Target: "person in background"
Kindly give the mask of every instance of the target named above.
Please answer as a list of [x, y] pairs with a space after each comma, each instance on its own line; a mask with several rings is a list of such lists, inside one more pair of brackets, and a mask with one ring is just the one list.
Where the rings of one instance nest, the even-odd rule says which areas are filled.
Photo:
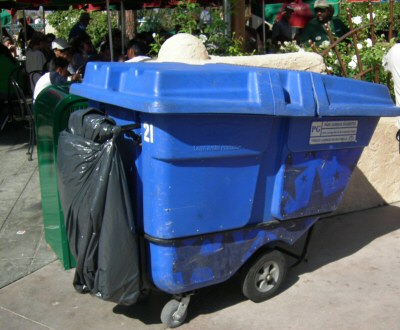
[[56, 57], [53, 62], [54, 62], [54, 66], [53, 71], [48, 72], [41, 76], [37, 82], [34, 90], [33, 97], [33, 103], [37, 97], [42, 90], [49, 86], [53, 84], [61, 83], [65, 83], [69, 81], [79, 81], [79, 75], [74, 75], [70, 76], [67, 68], [69, 63], [65, 58], [61, 57]]
[[3, 38], [6, 37], [7, 37], [13, 40], [13, 38], [10, 33], [9, 33], [5, 27], [2, 27], [2, 34]]
[[278, 42], [282, 43], [286, 41], [291, 41], [296, 40], [299, 34], [299, 29], [290, 25], [289, 21], [291, 16], [294, 12], [294, 10], [290, 5], [284, 7], [282, 11], [282, 15], [279, 21], [275, 22], [272, 28], [272, 41], [274, 44], [278, 44]]
[[[123, 53], [125, 52], [125, 48], [123, 51], [122, 46], [122, 37], [121, 30], [117, 29], [113, 29], [111, 33], [112, 39], [113, 51], [113, 55], [114, 61], [118, 61]], [[103, 36], [103, 37], [100, 44], [100, 47], [105, 44], [109, 46], [110, 45], [109, 40], [109, 33], [108, 33]], [[110, 59], [111, 57], [111, 48], [110, 50]]]
[[52, 33], [48, 33], [45, 35], [46, 43], [47, 43], [49, 48], [52, 49], [51, 44], [52, 46], [52, 42], [56, 39], [56, 36]]
[[128, 60], [124, 61], [127, 62], [139, 62], [146, 61], [151, 59], [151, 57], [147, 56], [149, 50], [147, 45], [143, 40], [136, 38], [134, 38], [128, 42], [127, 49], [127, 54]]
[[55, 70], [54, 63], [55, 58], [61, 57], [65, 59], [70, 63], [71, 59], [70, 52], [70, 46], [66, 41], [66, 40], [61, 38], [57, 38], [52, 41], [51, 46], [54, 56], [51, 60], [48, 65], [48, 71], [53, 71]]
[[84, 33], [86, 33], [86, 29], [90, 22], [90, 17], [89, 13], [85, 12], [82, 12], [79, 18], [79, 21], [74, 25], [70, 31], [68, 41], [71, 43], [73, 39], [74, 39], [81, 36]]
[[86, 63], [91, 57], [96, 55], [96, 53], [89, 35], [83, 32], [79, 37], [73, 39], [71, 46], [71, 65], [70, 67], [72, 71], [71, 73], [76, 73], [80, 69], [84, 67]]
[[[22, 18], [21, 17], [18, 21], [21, 27], [18, 37], [18, 42], [20, 45], [25, 43], [25, 30], [24, 19]], [[34, 35], [36, 31], [30, 26], [27, 20], [25, 21], [26, 25], [26, 30], [27, 42], [31, 40], [32, 36]]]
[[107, 62], [111, 61], [111, 53], [110, 46], [108, 41], [102, 41], [100, 45], [98, 54], [92, 56], [87, 60], [94, 61], [102, 61]]
[[38, 16], [36, 16], [34, 22], [34, 24], [42, 24], [42, 21], [40, 17]]
[[212, 23], [212, 16], [209, 7], [204, 7], [200, 14], [199, 24], [199, 28], [202, 28], [208, 25], [211, 25]]
[[315, 13], [315, 17], [310, 21], [302, 31], [300, 35], [300, 43], [308, 43], [310, 39], [313, 42], [317, 45], [321, 45], [325, 41], [330, 42], [329, 37], [323, 25], [328, 23], [334, 37], [339, 38], [345, 34], [349, 31], [348, 27], [338, 18], [333, 16], [334, 12], [334, 8], [325, 0], [316, 0], [314, 4]]
[[16, 60], [8, 48], [4, 44], [0, 44], [0, 56], [1, 56], [8, 59], [12, 64], [17, 64], [17, 62]]
[[70, 46], [65, 39], [61, 38], [57, 38], [53, 40], [51, 44], [51, 47], [55, 55], [55, 57], [62, 57], [68, 60], [69, 56], [69, 55]]
[[46, 42], [43, 34], [39, 32], [35, 32], [31, 39], [27, 52], [26, 57], [26, 70], [28, 75], [30, 79], [31, 90], [33, 91], [35, 85], [39, 78], [43, 73], [47, 71], [47, 63], [48, 61], [43, 51]]
[[14, 42], [11, 38], [6, 36], [7, 37], [3, 37], [2, 44], [9, 49], [10, 52], [15, 59], [17, 56], [17, 52], [16, 47]]

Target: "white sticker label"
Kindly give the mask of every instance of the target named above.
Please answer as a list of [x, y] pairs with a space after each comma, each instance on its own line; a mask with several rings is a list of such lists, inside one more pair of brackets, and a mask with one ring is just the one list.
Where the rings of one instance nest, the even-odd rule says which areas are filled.
[[341, 143], [356, 142], [358, 124], [358, 120], [349, 120], [347, 121], [326, 121], [312, 122], [310, 136], [309, 144], [313, 145], [314, 144]]
[[154, 141], [154, 129], [152, 124], [145, 123], [143, 124], [144, 132], [144, 136], [143, 138], [145, 142], [149, 143], [153, 143]]

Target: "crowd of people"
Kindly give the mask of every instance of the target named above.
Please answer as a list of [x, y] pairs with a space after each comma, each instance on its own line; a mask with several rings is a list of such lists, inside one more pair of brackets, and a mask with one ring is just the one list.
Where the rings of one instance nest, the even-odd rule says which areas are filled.
[[[331, 32], [334, 37], [339, 38], [346, 34], [349, 30], [347, 26], [337, 17], [334, 16], [334, 7], [326, 0], [316, 0], [313, 6], [314, 6], [315, 17], [312, 17], [310, 9], [308, 12], [304, 11], [305, 7], [301, 8], [296, 7], [296, 3], [286, 4], [282, 7], [282, 10], [277, 20], [272, 27], [272, 42], [275, 44], [282, 43], [286, 41], [295, 41], [299, 44], [308, 44], [310, 41], [317, 45], [321, 45], [325, 41], [329, 41], [329, 37], [324, 25], [329, 25]], [[303, 20], [294, 20], [294, 15], [303, 15]], [[300, 9], [301, 13], [297, 13], [295, 12]]]
[[[111, 57], [116, 61], [136, 62], [149, 60], [149, 41], [146, 37], [141, 38], [137, 37], [129, 41], [123, 50], [121, 32], [117, 30], [112, 31], [113, 49], [110, 47], [108, 34], [104, 36], [100, 44], [95, 47], [87, 31], [91, 18], [89, 13], [82, 12], [78, 22], [71, 28], [68, 40], [58, 38], [53, 34], [44, 34], [35, 30], [22, 19], [18, 20], [21, 27], [17, 39], [10, 36], [5, 28], [2, 29], [3, 39], [0, 45], [0, 55], [6, 57], [6, 61], [10, 62], [10, 73], [19, 65], [16, 59], [24, 55], [24, 64], [28, 78], [27, 83], [32, 94], [37, 95], [40, 90], [53, 83], [67, 81], [77, 81], [81, 79], [87, 62], [92, 61], [111, 61]], [[318, 45], [330, 41], [325, 27], [329, 24], [330, 30], [334, 37], [338, 38], [349, 32], [348, 28], [339, 18], [334, 16], [334, 7], [326, 0], [316, 0], [313, 5], [315, 16], [308, 7], [308, 11], [304, 11], [305, 7], [299, 8], [297, 2], [289, 3], [284, 3], [271, 30], [270, 36], [273, 44], [278, 45], [288, 41], [295, 41], [299, 44], [307, 44], [312, 42]], [[22, 52], [15, 44], [26, 44], [26, 53]], [[202, 20], [207, 21], [210, 17], [203, 13]]]
[[0, 50], [2, 54], [6, 54], [13, 66], [17, 66], [17, 58], [21, 59], [23, 54], [24, 65], [28, 80], [29, 88], [35, 99], [39, 92], [51, 84], [69, 81], [77, 81], [81, 79], [87, 62], [92, 61], [111, 61], [111, 51], [115, 60], [133, 62], [144, 61], [151, 58], [147, 56], [149, 49], [147, 43], [143, 40], [139, 38], [135, 38], [129, 41], [129, 42], [124, 52], [121, 48], [121, 32], [116, 30], [112, 32], [113, 45], [113, 49], [110, 49], [109, 38], [106, 34], [97, 48], [93, 45], [90, 35], [85, 31], [90, 22], [90, 14], [84, 11], [80, 16], [78, 21], [71, 29], [69, 35], [69, 40], [58, 38], [53, 34], [44, 34], [35, 30], [28, 24], [23, 24], [23, 19], [20, 23], [22, 27], [17, 40], [19, 44], [25, 43], [26, 37], [26, 53], [17, 52], [16, 41], [8, 34], [6, 29], [3, 29], [3, 38]]

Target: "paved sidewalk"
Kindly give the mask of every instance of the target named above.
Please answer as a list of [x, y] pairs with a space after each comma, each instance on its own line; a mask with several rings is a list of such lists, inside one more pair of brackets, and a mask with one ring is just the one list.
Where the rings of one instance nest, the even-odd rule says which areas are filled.
[[[309, 261], [291, 270], [281, 293], [267, 302], [256, 304], [244, 299], [237, 284], [232, 281], [201, 290], [193, 297], [189, 307], [187, 322], [180, 329], [241, 329], [365, 329], [398, 329], [400, 322], [400, 204], [320, 220], [316, 226], [309, 253]], [[146, 302], [129, 307], [125, 307], [102, 301], [97, 298], [75, 292], [72, 286], [73, 270], [63, 271], [60, 262], [56, 261], [0, 290], [0, 328], [13, 330], [32, 329], [80, 329], [85, 326], [94, 329], [165, 329], [158, 318], [162, 307], [169, 299], [168, 295], [161, 293], [153, 293]]]
[[37, 158], [35, 149], [33, 161], [28, 161], [27, 150], [28, 132], [23, 123], [5, 125], [5, 130], [0, 132], [0, 158], [1, 162], [0, 173], [0, 288], [39, 269], [57, 258], [47, 245], [44, 238]]
[[[355, 329], [371, 330], [382, 329], [398, 329], [400, 324], [400, 203], [392, 205], [323, 219], [317, 223], [310, 244], [308, 262], [291, 269], [279, 295], [265, 302], [256, 304], [244, 299], [237, 282], [231, 281], [200, 290], [191, 300], [186, 323], [179, 329], [228, 329], [232, 330], [253, 329], [302, 329], [306, 330]], [[36, 156], [33, 162], [26, 161], [27, 135], [21, 126], [17, 131], [11, 126], [6, 128], [10, 135], [0, 134], [0, 288], [0, 329], [12, 330], [39, 329], [74, 330], [86, 327], [93, 329], [165, 329], [160, 320], [161, 309], [170, 298], [166, 293], [154, 292], [145, 302], [129, 307], [119, 306], [88, 295], [81, 295], [74, 290], [72, 284], [74, 270], [65, 271], [53, 253], [44, 242], [37, 163]]]

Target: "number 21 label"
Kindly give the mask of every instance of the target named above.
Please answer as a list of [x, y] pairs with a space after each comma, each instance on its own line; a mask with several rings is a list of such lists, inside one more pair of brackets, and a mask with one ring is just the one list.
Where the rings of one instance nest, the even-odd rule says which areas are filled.
[[154, 129], [152, 124], [145, 123], [143, 124], [144, 132], [144, 136], [143, 138], [145, 142], [149, 143], [153, 143], [154, 141]]

